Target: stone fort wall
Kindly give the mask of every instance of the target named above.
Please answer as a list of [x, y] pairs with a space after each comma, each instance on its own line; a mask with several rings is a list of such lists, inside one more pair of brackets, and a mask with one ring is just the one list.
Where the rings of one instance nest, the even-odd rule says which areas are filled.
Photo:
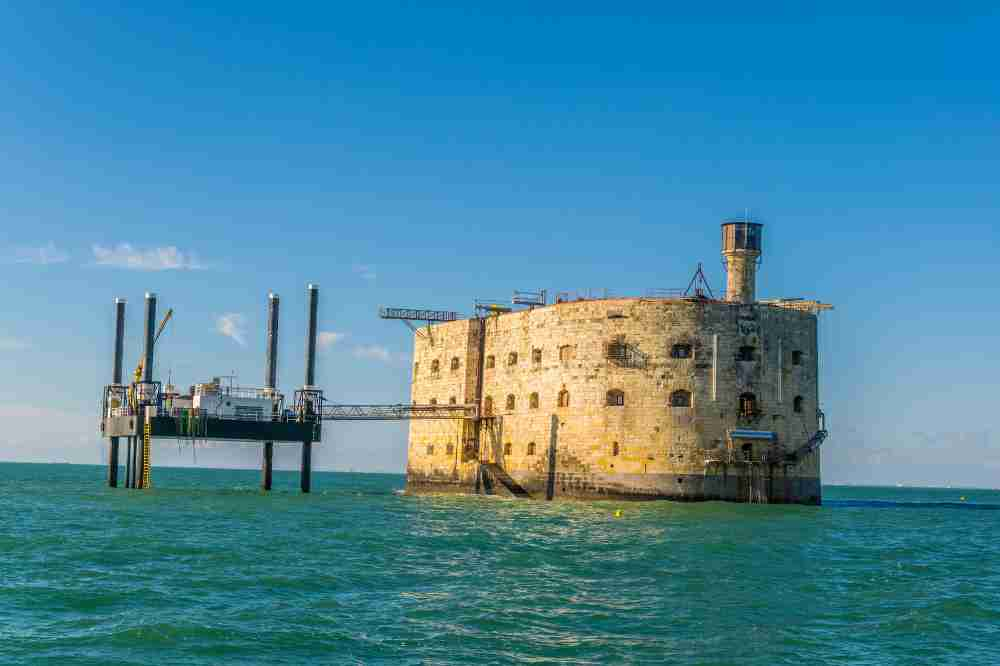
[[[556, 497], [666, 497], [680, 499], [745, 499], [752, 467], [733, 463], [732, 455], [771, 460], [804, 444], [818, 430], [817, 319], [812, 313], [759, 304], [746, 305], [714, 301], [638, 299], [634, 298], [569, 302], [518, 312], [439, 324], [415, 336], [411, 400], [417, 404], [480, 403], [482, 412], [503, 418], [484, 421], [477, 452], [467, 445], [470, 434], [459, 420], [415, 420], [410, 423], [407, 475], [409, 491], [473, 491], [477, 488], [480, 462], [495, 462], [532, 495], [544, 497], [549, 488]], [[765, 466], [770, 501], [819, 503], [819, 452], [794, 463]], [[776, 432], [776, 445], [763, 441], [739, 442], [732, 454], [727, 431], [738, 428]], [[482, 362], [481, 402], [476, 387]]]

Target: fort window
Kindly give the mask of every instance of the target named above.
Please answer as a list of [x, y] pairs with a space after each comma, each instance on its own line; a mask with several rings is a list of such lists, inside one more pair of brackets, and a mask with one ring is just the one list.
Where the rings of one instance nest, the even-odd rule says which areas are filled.
[[686, 390], [680, 389], [671, 393], [670, 398], [670, 407], [690, 407], [692, 400], [692, 393]]
[[453, 357], [451, 360], [451, 370], [453, 371], [458, 370], [460, 365], [460, 361], [458, 357]]
[[564, 345], [559, 348], [559, 357], [560, 361], [567, 361], [572, 360], [575, 356], [575, 350], [573, 346], [569, 345]]
[[803, 396], [796, 396], [793, 401], [793, 408], [794, 412], [801, 413], [803, 410]]
[[692, 345], [684, 343], [680, 343], [678, 344], [674, 344], [671, 350], [671, 358], [680, 359], [684, 359], [691, 358], [692, 354]]
[[495, 367], [495, 358], [493, 355], [489, 355], [486, 359], [486, 363], [485, 365], [486, 369], [491, 369]]
[[512, 453], [512, 445], [510, 442], [506, 442], [504, 446], [504, 455], [509, 457]]
[[752, 418], [758, 415], [758, 411], [757, 400], [754, 394], [750, 393], [744, 393], [739, 396], [739, 416], [742, 418]]
[[532, 362], [535, 364], [540, 364], [542, 361], [542, 350], [537, 348], [532, 350]]
[[751, 346], [740, 346], [738, 353], [737, 360], [744, 362], [750, 362], [754, 361], [755, 348]]
[[606, 397], [606, 406], [624, 406], [625, 398], [623, 390], [613, 389], [607, 392]]
[[484, 415], [489, 416], [493, 416], [493, 401], [492, 397], [488, 396], [484, 399], [484, 405], [483, 407]]
[[527, 446], [527, 455], [531, 456], [535, 455], [536, 447], [536, 446], [535, 442], [530, 442]]
[[539, 406], [539, 393], [531, 393], [529, 397], [529, 408], [533, 409], [537, 409]]
[[619, 456], [620, 452], [620, 447], [618, 442], [613, 442], [612, 447], [612, 456]]
[[431, 398], [429, 402], [431, 406], [432, 405], [437, 405], [437, 399], [435, 398]]
[[507, 411], [513, 411], [515, 408], [516, 400], [514, 394], [507, 395], [506, 403], [506, 407]]
[[449, 455], [453, 455], [454, 453], [454, 445], [452, 444], [448, 444], [446, 448], [446, 454]]
[[792, 351], [792, 365], [802, 365], [802, 352], [798, 350]]
[[451, 396], [449, 399], [449, 404], [452, 405], [453, 405], [457, 404], [457, 400], [456, 396]]
[[438, 374], [440, 369], [440, 365], [438, 360], [436, 359], [432, 361], [431, 366], [431, 374]]
[[426, 448], [426, 451], [427, 455], [433, 455], [434, 453], [434, 445], [432, 444], [428, 444]]
[[518, 361], [518, 356], [517, 352], [511, 352], [508, 356], [507, 365], [512, 366], [517, 365]]
[[558, 407], [569, 407], [570, 397], [569, 392], [564, 389], [559, 392], [558, 397]]

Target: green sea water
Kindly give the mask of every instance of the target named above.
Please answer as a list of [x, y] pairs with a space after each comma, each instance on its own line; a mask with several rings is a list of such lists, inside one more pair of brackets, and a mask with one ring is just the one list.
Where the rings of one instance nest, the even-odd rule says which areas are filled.
[[0, 663], [107, 664], [276, 664], [333, 663], [435, 664], [550, 663], [845, 664], [1000, 664], [1000, 491], [826, 487], [823, 507], [755, 506], [714, 503], [533, 502], [482, 497], [411, 497], [400, 494], [403, 476], [316, 473], [313, 495], [298, 494], [296, 473], [276, 472], [275, 493], [261, 494], [256, 472], [154, 468], [152, 491], [108, 490], [100, 467], [0, 464]]

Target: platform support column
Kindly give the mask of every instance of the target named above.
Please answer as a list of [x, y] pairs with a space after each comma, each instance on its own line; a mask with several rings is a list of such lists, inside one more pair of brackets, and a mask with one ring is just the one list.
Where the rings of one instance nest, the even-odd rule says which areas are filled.
[[[125, 299], [115, 298], [116, 321], [112, 384], [120, 387], [122, 380], [123, 350], [124, 344], [125, 309], [126, 303]], [[110, 437], [108, 468], [108, 485], [113, 488], [118, 486], [119, 447], [120, 437]], [[105, 419], [108, 414], [102, 415]]]
[[125, 479], [125, 488], [131, 488], [132, 455], [132, 437], [126, 437], [126, 449], [125, 456], [126, 460]]
[[[266, 344], [265, 375], [265, 387], [271, 390], [272, 404], [272, 421], [278, 420], [278, 404], [275, 390], [276, 386], [279, 303], [279, 297], [273, 293], [268, 294], [268, 323]], [[272, 487], [273, 442], [269, 441], [264, 443], [262, 466], [262, 490], [270, 491]]]
[[306, 493], [311, 492], [311, 460], [312, 442], [309, 440], [305, 440], [302, 445], [300, 475], [300, 480], [301, 492]]

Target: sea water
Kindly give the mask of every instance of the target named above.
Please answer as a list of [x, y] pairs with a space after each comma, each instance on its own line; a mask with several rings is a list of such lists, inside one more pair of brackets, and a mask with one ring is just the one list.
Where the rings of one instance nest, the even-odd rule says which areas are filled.
[[1000, 492], [983, 490], [826, 487], [823, 507], [706, 503], [548, 502], [462, 496], [413, 497], [402, 494], [403, 476], [314, 473], [312, 495], [300, 495], [294, 472], [275, 472], [275, 491], [260, 493], [258, 472], [154, 468], [151, 491], [108, 489], [99, 466], [1, 464], [0, 469], [0, 663], [160, 664], [441, 663], [550, 663], [847, 664], [1000, 664]]

